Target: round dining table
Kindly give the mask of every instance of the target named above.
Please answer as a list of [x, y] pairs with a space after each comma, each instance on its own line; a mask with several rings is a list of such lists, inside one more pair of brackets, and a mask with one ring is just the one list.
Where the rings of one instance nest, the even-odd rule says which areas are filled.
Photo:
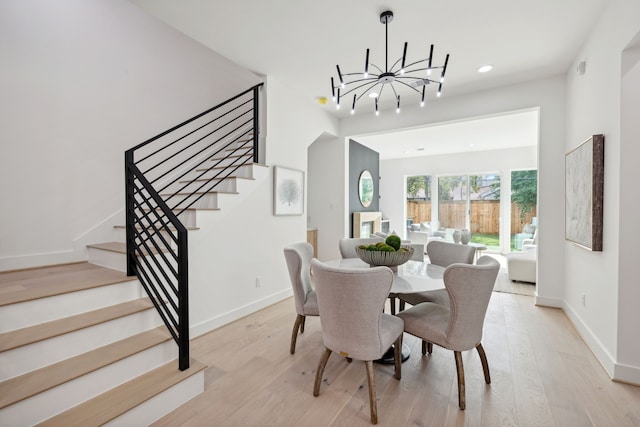
[[[410, 260], [405, 263], [397, 267], [390, 292], [394, 294], [401, 293], [411, 293], [442, 289], [445, 288], [443, 277], [444, 272], [446, 268], [437, 265], [419, 261]], [[351, 268], [369, 268], [371, 266], [358, 258], [346, 258], [325, 262], [330, 265]], [[378, 362], [388, 364], [394, 364], [392, 346]], [[403, 343], [402, 356], [403, 362], [410, 357], [410, 348]]]
[[[446, 288], [443, 279], [443, 274], [446, 268], [425, 262], [409, 260], [405, 263], [397, 267], [397, 272], [394, 272], [394, 277], [390, 293], [411, 293], [442, 289]], [[325, 262], [330, 265], [335, 266], [354, 268], [367, 268], [371, 266], [358, 258], [347, 258]]]

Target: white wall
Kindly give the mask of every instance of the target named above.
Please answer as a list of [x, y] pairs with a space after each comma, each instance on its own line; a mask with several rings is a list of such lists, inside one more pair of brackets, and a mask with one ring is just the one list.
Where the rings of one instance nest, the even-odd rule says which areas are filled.
[[419, 108], [405, 108], [400, 116], [393, 114], [381, 114], [378, 118], [367, 115], [352, 116], [341, 121], [341, 134], [357, 140], [358, 135], [381, 133], [391, 130], [410, 128], [428, 124], [462, 120], [520, 110], [539, 109], [539, 141], [537, 154], [539, 175], [538, 182], [538, 220], [540, 225], [538, 263], [537, 304], [561, 307], [564, 290], [564, 264], [563, 260], [564, 230], [564, 196], [558, 185], [564, 181], [565, 101], [565, 84], [563, 76], [549, 78], [475, 93], [457, 97], [443, 97], [431, 103], [427, 111]]
[[[640, 384], [640, 341], [637, 334], [637, 326], [640, 322], [636, 309], [629, 309], [628, 303], [637, 300], [637, 250], [623, 235], [637, 225], [638, 197], [637, 139], [638, 131], [628, 120], [637, 121], [638, 103], [628, 100], [623, 104], [621, 98], [622, 52], [640, 31], [640, 3], [635, 0], [622, 0], [610, 3], [590, 35], [567, 76], [567, 136], [564, 147], [567, 152], [592, 135], [602, 133], [605, 137], [604, 216], [603, 252], [590, 252], [570, 244], [564, 244], [566, 265], [565, 276], [565, 308], [583, 336], [610, 374], [616, 378]], [[621, 105], [625, 106], [628, 115], [625, 139], [620, 138]], [[625, 90], [632, 90], [637, 71], [627, 70]], [[575, 72], [575, 66], [581, 60], [586, 60], [586, 72], [581, 76]], [[634, 255], [620, 252], [629, 249]], [[587, 304], [582, 305], [583, 294]]]
[[[638, 184], [638, 173], [637, 162], [640, 157], [640, 124], [637, 119], [640, 108], [640, 47], [636, 47], [624, 53], [622, 70], [621, 137], [620, 194], [619, 222], [621, 231], [619, 235], [619, 304], [618, 321], [619, 325], [618, 360], [616, 377], [625, 378], [635, 378], [634, 383], [640, 383], [636, 375], [640, 361], [640, 341], [632, 338], [638, 335], [637, 327], [640, 323], [640, 311], [637, 303], [640, 299], [640, 290], [636, 265], [638, 260], [637, 247], [638, 241], [635, 235], [624, 231], [637, 226], [640, 209], [640, 188]], [[640, 46], [640, 33], [635, 44]], [[628, 373], [626, 367], [632, 367], [633, 371]]]
[[3, 196], [2, 219], [0, 223], [0, 270], [71, 261], [85, 258], [85, 247], [73, 245], [99, 224], [115, 215], [115, 220], [123, 221], [121, 213], [124, 203], [124, 150], [141, 142], [259, 82], [259, 78], [149, 16], [125, 0], [71, 0], [60, 2], [5, 0], [0, 3], [0, 39], [2, 43], [2, 66], [0, 70], [0, 191]]
[[[0, 78], [0, 114], [2, 138], [0, 168], [4, 206], [0, 223], [0, 270], [66, 261], [83, 256], [72, 251], [74, 239], [124, 207], [123, 159], [124, 150], [258, 83], [260, 79], [139, 10], [136, 6], [122, 0], [69, 1], [62, 3], [39, 2], [35, 9], [30, 2], [14, 0], [0, 3], [0, 38], [5, 41]], [[338, 121], [293, 94], [287, 86], [271, 78], [266, 78], [266, 164], [262, 177], [249, 185], [250, 191], [217, 212], [199, 213], [200, 231], [190, 232], [190, 294], [192, 337], [291, 295], [291, 287], [282, 248], [291, 243], [306, 240], [307, 216], [273, 216], [272, 166], [278, 165], [307, 171], [307, 147], [325, 132], [336, 134]], [[256, 289], [255, 278], [260, 276], [262, 285]]]
[[336, 235], [343, 237], [349, 232], [345, 228], [344, 219], [348, 210], [345, 200], [345, 193], [344, 188], [347, 180], [348, 164], [344, 163], [348, 146], [342, 139], [326, 135], [313, 143], [308, 150], [308, 226], [318, 228], [318, 249], [317, 258], [325, 261], [340, 258]]

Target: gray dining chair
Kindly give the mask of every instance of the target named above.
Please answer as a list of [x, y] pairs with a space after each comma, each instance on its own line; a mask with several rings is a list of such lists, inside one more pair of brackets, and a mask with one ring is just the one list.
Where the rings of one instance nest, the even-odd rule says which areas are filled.
[[301, 242], [284, 248], [284, 253], [288, 269], [294, 297], [295, 307], [297, 315], [293, 328], [290, 347], [290, 353], [294, 355], [298, 333], [304, 333], [304, 328], [306, 316], [319, 316], [316, 294], [311, 285], [310, 268], [310, 262], [313, 257], [313, 248], [308, 242]]
[[313, 394], [318, 397], [326, 364], [333, 351], [346, 358], [365, 361], [368, 384], [371, 423], [378, 424], [375, 381], [372, 361], [380, 359], [393, 343], [394, 352], [395, 378], [399, 380], [401, 376], [401, 355], [403, 331], [403, 321], [398, 317], [383, 313], [384, 304], [393, 282], [393, 273], [388, 267], [356, 268], [334, 267], [313, 259], [311, 265], [317, 294], [322, 334], [325, 350], [321, 357], [316, 374]]
[[357, 246], [364, 245], [375, 244], [384, 240], [385, 239], [377, 236], [376, 237], [364, 238], [343, 238], [339, 240], [339, 249], [342, 259], [353, 258], [359, 258], [355, 250]]
[[405, 321], [405, 332], [422, 339], [422, 354], [431, 353], [433, 344], [454, 351], [458, 383], [458, 398], [459, 408], [464, 410], [466, 406], [465, 393], [465, 378], [461, 352], [475, 348], [479, 355], [482, 365], [486, 384], [491, 383], [487, 358], [481, 343], [484, 320], [500, 265], [493, 257], [482, 256], [475, 265], [461, 264], [456, 263], [447, 267], [444, 273], [444, 283], [449, 296], [449, 305], [445, 306], [430, 302], [421, 303], [401, 312], [396, 315]]
[[[434, 240], [427, 243], [427, 252], [430, 263], [444, 267], [447, 267], [454, 263], [473, 264], [476, 248], [472, 246], [447, 242], [446, 241]], [[429, 291], [416, 293], [398, 294], [396, 296], [399, 300], [399, 311], [405, 310], [405, 303], [415, 306], [423, 302], [431, 302], [447, 306], [449, 305], [449, 296], [445, 289]]]

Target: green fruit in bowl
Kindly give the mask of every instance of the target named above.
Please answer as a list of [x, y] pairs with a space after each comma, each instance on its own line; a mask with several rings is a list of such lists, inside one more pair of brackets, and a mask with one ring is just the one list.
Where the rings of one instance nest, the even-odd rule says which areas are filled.
[[387, 244], [384, 244], [380, 246], [378, 250], [380, 251], [387, 252], [395, 252], [396, 250], [395, 248]]
[[401, 240], [399, 236], [395, 235], [391, 235], [386, 238], [385, 243], [390, 246], [394, 248], [396, 250], [400, 249], [401, 245]]
[[358, 248], [361, 249], [365, 250], [369, 247], [366, 245], [359, 245]]
[[377, 245], [371, 244], [365, 248], [367, 249], [365, 250], [372, 251], [377, 251], [378, 249]]

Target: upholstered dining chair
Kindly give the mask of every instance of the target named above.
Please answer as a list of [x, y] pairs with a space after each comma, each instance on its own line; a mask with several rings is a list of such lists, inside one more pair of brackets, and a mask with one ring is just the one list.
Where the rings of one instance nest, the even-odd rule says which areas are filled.
[[339, 240], [339, 248], [341, 255], [342, 259], [353, 258], [358, 258], [357, 254], [355, 250], [357, 246], [364, 245], [375, 244], [379, 242], [384, 241], [384, 238], [376, 236], [369, 238], [343, 238]]
[[284, 253], [288, 269], [294, 296], [295, 307], [297, 315], [293, 328], [290, 347], [290, 353], [294, 355], [298, 333], [304, 333], [304, 328], [306, 316], [319, 316], [316, 294], [311, 285], [310, 268], [310, 262], [313, 257], [313, 249], [312, 245], [306, 242], [300, 242], [284, 248]]
[[365, 362], [368, 383], [371, 423], [378, 424], [375, 381], [372, 362], [381, 358], [394, 343], [395, 378], [399, 380], [401, 376], [401, 356], [403, 329], [403, 321], [398, 317], [383, 313], [384, 304], [393, 282], [393, 273], [388, 267], [356, 268], [334, 267], [313, 259], [311, 263], [317, 295], [325, 350], [321, 357], [316, 374], [313, 394], [318, 397], [326, 363], [333, 351], [349, 359], [361, 360]]
[[449, 296], [449, 307], [429, 302], [418, 304], [396, 315], [405, 321], [405, 332], [422, 339], [422, 354], [431, 353], [433, 344], [453, 351], [457, 368], [459, 409], [464, 410], [466, 406], [465, 393], [465, 379], [461, 352], [476, 348], [482, 364], [486, 384], [491, 382], [487, 358], [481, 343], [484, 320], [491, 295], [500, 266], [496, 260], [488, 256], [482, 256], [475, 265], [461, 264], [453, 264], [447, 267], [444, 273], [444, 283]]
[[[458, 263], [473, 264], [476, 248], [472, 246], [447, 242], [446, 241], [434, 240], [427, 243], [427, 252], [430, 263], [444, 267], [447, 267], [454, 263]], [[447, 306], [449, 305], [449, 299], [447, 291], [444, 289], [406, 294], [398, 294], [396, 295], [399, 300], [399, 311], [405, 310], [405, 304], [408, 303], [414, 306], [422, 302], [432, 302]]]

